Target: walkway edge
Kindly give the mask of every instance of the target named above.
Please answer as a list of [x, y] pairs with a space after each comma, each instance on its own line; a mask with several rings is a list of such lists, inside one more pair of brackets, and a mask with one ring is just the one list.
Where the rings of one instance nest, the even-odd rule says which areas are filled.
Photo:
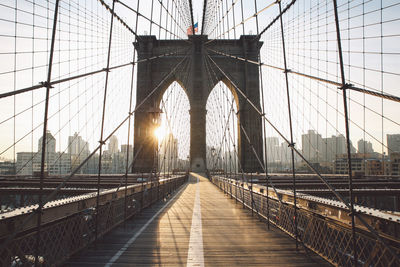
[[140, 230], [135, 233], [115, 255], [109, 260], [107, 264], [105, 264], [105, 267], [109, 267], [119, 259], [119, 258], [132, 244], [150, 224], [154, 219], [158, 217], [169, 204], [185, 189], [187, 184], [186, 185], [182, 187], [179, 191], [156, 212], [140, 229]]

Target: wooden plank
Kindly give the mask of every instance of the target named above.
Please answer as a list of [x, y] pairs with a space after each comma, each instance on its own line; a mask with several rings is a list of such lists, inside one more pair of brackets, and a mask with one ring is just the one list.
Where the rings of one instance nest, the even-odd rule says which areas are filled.
[[[274, 228], [268, 231], [265, 224], [261, 222], [247, 210], [242, 209], [241, 205], [237, 204], [204, 177], [200, 177], [199, 187], [200, 191], [201, 214], [203, 250], [205, 266], [327, 266], [328, 264], [317, 256], [313, 255], [307, 255], [304, 250], [295, 251], [294, 241], [282, 232]], [[196, 190], [196, 179], [193, 175], [185, 187], [148, 226], [115, 262], [112, 266], [186, 266], [192, 221], [192, 217]], [[90, 247], [69, 260], [65, 266], [104, 266], [126, 243], [140, 229], [166, 204], [165, 200], [144, 211], [138, 216], [128, 221], [125, 226], [120, 226], [100, 240], [96, 247]]]

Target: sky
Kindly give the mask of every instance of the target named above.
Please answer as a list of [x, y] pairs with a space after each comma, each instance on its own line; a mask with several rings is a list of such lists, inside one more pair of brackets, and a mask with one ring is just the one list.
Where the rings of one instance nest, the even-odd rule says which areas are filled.
[[[345, 69], [346, 81], [361, 87], [399, 96], [400, 32], [400, 4], [393, 0], [383, 1], [384, 7], [380, 7], [381, 1], [338, 1]], [[48, 64], [54, 1], [17, 1], [5, 0], [0, 3], [0, 94], [32, 86], [47, 80]], [[96, 0], [81, 1], [65, 0], [61, 2], [56, 38], [52, 81], [94, 71], [100, 70], [106, 66], [109, 35], [110, 13]], [[299, 0], [284, 16], [286, 51], [288, 69], [335, 81], [340, 81], [336, 38], [331, 1], [313, 1]], [[100, 137], [106, 73], [101, 73], [55, 85], [50, 94], [49, 119], [49, 129], [57, 140], [57, 151], [67, 151], [67, 138], [77, 132], [90, 143], [90, 149], [94, 149], [98, 144]], [[297, 146], [301, 148], [301, 135], [311, 129], [326, 137], [333, 135], [344, 134], [343, 103], [341, 91], [334, 86], [289, 73], [288, 79], [294, 136]], [[13, 159], [19, 151], [37, 151], [37, 141], [42, 134], [45, 89], [41, 88], [35, 91], [0, 99], [0, 157]], [[354, 92], [349, 92], [350, 132], [353, 145], [362, 138], [372, 142], [375, 151], [386, 152], [386, 134], [400, 133], [399, 103]], [[110, 72], [107, 87], [104, 135], [109, 135], [128, 114], [129, 106], [134, 107], [136, 78], [134, 73], [133, 98], [130, 102], [132, 67], [128, 66]], [[263, 66], [262, 71], [265, 113], [270, 120], [286, 137], [290, 136], [285, 75], [281, 71]], [[117, 20], [113, 31], [110, 66], [117, 66], [132, 61], [134, 36]], [[283, 67], [283, 58], [280, 24], [276, 23], [262, 35], [261, 61], [272, 66]], [[278, 5], [263, 9], [275, 1], [257, 1], [257, 10], [263, 10], [258, 16], [258, 31], [255, 18], [251, 18], [255, 11], [253, 1], [244, 1], [243, 18], [249, 18], [244, 25], [245, 34], [254, 34], [267, 26], [278, 13]], [[237, 38], [244, 33], [241, 25], [223, 35], [219, 33], [232, 27], [234, 14], [237, 24], [242, 19], [238, 3], [228, 14], [215, 30], [210, 32], [209, 38]], [[116, 12], [132, 29], [136, 29], [135, 14], [117, 3]], [[193, 1], [194, 20], [201, 26], [203, 1]], [[137, 29], [138, 34], [149, 34], [151, 24], [141, 17]], [[147, 17], [151, 16], [151, 2], [142, 0], [138, 11]], [[127, 142], [127, 122], [115, 134], [121, 144]], [[158, 37], [171, 39], [171, 34], [161, 31], [153, 24], [151, 31]], [[160, 15], [159, 1], [154, 1], [153, 20], [158, 23]], [[171, 25], [171, 19], [163, 10], [162, 24]], [[188, 151], [187, 134], [182, 133], [182, 146]], [[209, 29], [213, 28], [212, 20], [223, 15], [211, 12]], [[279, 136], [269, 125], [266, 136]], [[182, 31], [172, 30], [184, 37], [187, 24], [182, 23]], [[135, 10], [137, 1], [126, 1]], [[230, 1], [223, 1], [222, 13], [226, 13], [226, 3]], [[172, 5], [172, 1], [164, 0], [164, 5]], [[177, 94], [176, 99], [183, 99], [185, 95]], [[184, 1], [176, 1], [180, 6], [184, 6]], [[283, 7], [289, 2], [283, 1]]]

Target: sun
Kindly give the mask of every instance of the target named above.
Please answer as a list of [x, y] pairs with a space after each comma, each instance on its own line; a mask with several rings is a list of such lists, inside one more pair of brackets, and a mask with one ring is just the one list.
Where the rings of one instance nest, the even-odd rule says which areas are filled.
[[154, 132], [155, 137], [157, 138], [160, 143], [164, 138], [166, 134], [166, 131], [165, 126], [164, 128], [162, 124], [161, 126], [155, 129]]

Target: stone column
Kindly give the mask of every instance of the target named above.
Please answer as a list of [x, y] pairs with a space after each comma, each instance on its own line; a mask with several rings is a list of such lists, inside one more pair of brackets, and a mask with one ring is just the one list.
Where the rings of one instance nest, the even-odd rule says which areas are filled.
[[206, 162], [206, 110], [204, 106], [193, 106], [190, 111], [190, 122], [191, 126], [190, 133], [190, 162], [191, 170], [195, 172], [203, 172], [207, 169]]
[[205, 36], [196, 35], [189, 37], [193, 44], [191, 54], [191, 64], [189, 96], [191, 105], [190, 116], [191, 129], [190, 134], [190, 166], [192, 171], [197, 172], [205, 172], [207, 167], [206, 164], [206, 104], [208, 93], [207, 83], [206, 82], [208, 78], [205, 74], [204, 62], [204, 41], [207, 40]]
[[[242, 129], [240, 129], [240, 138], [238, 144], [239, 144], [240, 158], [243, 170], [247, 173], [254, 172], [262, 172], [262, 168], [256, 156], [263, 162], [263, 153], [262, 130], [261, 115], [241, 96], [239, 96], [239, 104], [240, 108], [239, 113], [239, 124], [243, 127], [249, 138], [251, 143], [249, 143]], [[256, 64], [244, 63], [243, 79], [241, 83], [244, 87], [242, 89], [251, 102], [261, 111], [260, 102], [259, 68]], [[259, 42], [254, 40], [254, 36], [241, 36], [240, 40], [242, 45], [243, 57], [247, 58], [251, 60], [258, 61], [258, 53], [260, 46]]]
[[[136, 159], [131, 172], [141, 172], [146, 173], [151, 172], [156, 165], [155, 150], [158, 144], [154, 132], [155, 128], [153, 122], [153, 116], [151, 112], [154, 108], [155, 102], [155, 97], [152, 97], [144, 102], [135, 113], [134, 118], [134, 156]], [[153, 82], [153, 72], [152, 62], [143, 62], [137, 65], [137, 75], [136, 108], [148, 96], [155, 86]], [[138, 59], [148, 58], [153, 55], [153, 49], [156, 38], [153, 36], [143, 36], [135, 45], [138, 52]]]

